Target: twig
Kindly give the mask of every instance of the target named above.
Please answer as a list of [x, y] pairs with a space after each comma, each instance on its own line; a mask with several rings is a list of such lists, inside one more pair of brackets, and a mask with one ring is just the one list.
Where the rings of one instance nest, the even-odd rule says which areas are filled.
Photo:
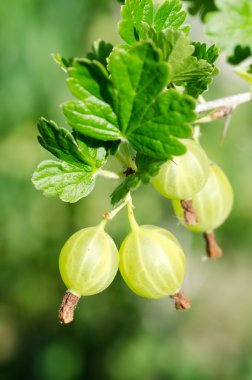
[[196, 106], [196, 111], [197, 113], [201, 113], [221, 108], [228, 108], [232, 109], [241, 104], [252, 101], [252, 93], [248, 92], [240, 94], [231, 96], [204, 103], [201, 103]]

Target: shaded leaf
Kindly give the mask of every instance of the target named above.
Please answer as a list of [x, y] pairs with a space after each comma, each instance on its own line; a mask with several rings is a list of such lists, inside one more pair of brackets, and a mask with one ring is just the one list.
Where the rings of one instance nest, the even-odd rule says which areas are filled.
[[232, 53], [238, 45], [244, 48], [252, 49], [252, 25], [251, 21], [252, 17], [252, 4], [251, 0], [216, 0], [216, 5], [219, 11], [208, 13], [205, 20], [207, 25], [206, 31], [208, 36], [218, 47], [227, 52], [232, 54]]
[[38, 138], [39, 143], [52, 154], [61, 160], [85, 170], [90, 171], [103, 165], [106, 160], [106, 149], [102, 146], [102, 142], [99, 142], [99, 145], [95, 147], [90, 146], [91, 140], [86, 139], [85, 143], [83, 140], [74, 137], [67, 129], [58, 127], [57, 124], [51, 121], [41, 118], [38, 124], [38, 128], [40, 135]]
[[203, 21], [204, 19], [206, 14], [217, 9], [214, 3], [214, 0], [183, 0], [187, 3], [189, 3], [188, 10], [188, 11], [191, 15], [195, 15], [198, 13]]
[[92, 50], [91, 52], [87, 54], [87, 58], [91, 60], [95, 60], [99, 62], [105, 67], [107, 67], [107, 59], [112, 51], [113, 49], [113, 45], [110, 43], [106, 43], [105, 41], [98, 39], [100, 40], [95, 41], [92, 46]]
[[138, 174], [140, 173], [135, 173], [125, 178], [125, 179], [113, 192], [111, 195], [111, 202], [113, 205], [116, 204], [125, 198], [129, 191], [131, 191], [135, 190], [140, 186], [141, 182], [141, 176]]

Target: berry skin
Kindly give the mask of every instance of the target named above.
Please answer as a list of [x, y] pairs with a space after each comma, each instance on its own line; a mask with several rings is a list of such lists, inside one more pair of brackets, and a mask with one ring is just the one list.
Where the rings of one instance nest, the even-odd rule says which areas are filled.
[[104, 230], [104, 222], [102, 222], [97, 226], [83, 229], [77, 232], [68, 239], [61, 251], [59, 259], [59, 267], [62, 279], [68, 289], [69, 289], [79, 296], [90, 296], [101, 292], [109, 286], [113, 280], [117, 272], [118, 268], [119, 257], [117, 247], [112, 239]]
[[209, 174], [209, 161], [205, 152], [201, 146], [193, 140], [187, 139], [181, 139], [180, 141], [186, 146], [187, 152], [183, 155], [174, 157], [172, 161], [170, 160], [163, 164], [160, 169], [159, 174], [153, 178], [152, 183], [156, 190], [166, 197], [172, 199], [179, 199], [184, 200], [189, 199], [205, 185]]
[[120, 258], [119, 267], [122, 277], [130, 289], [138, 295], [146, 298], [157, 299], [172, 295], [179, 291], [185, 275], [185, 256], [181, 247], [174, 236], [167, 230], [153, 226], [139, 226], [132, 230], [124, 240], [119, 251]]
[[215, 164], [210, 164], [210, 175], [203, 189], [192, 197], [193, 206], [199, 218], [199, 222], [194, 226], [190, 226], [185, 224], [183, 216], [183, 210], [179, 201], [177, 200], [173, 201], [173, 206], [175, 214], [177, 215], [183, 225], [184, 225], [189, 229], [198, 232], [209, 232], [219, 227], [226, 219], [230, 213], [233, 205], [233, 193], [231, 185], [223, 171]]

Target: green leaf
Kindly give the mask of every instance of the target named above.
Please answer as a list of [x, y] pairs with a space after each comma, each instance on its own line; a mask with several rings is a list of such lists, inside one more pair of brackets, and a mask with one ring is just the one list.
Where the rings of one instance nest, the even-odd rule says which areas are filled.
[[99, 39], [100, 40], [95, 41], [92, 46], [92, 50], [91, 52], [87, 54], [87, 58], [91, 60], [95, 60], [99, 62], [105, 67], [107, 67], [107, 59], [112, 51], [113, 49], [113, 45], [104, 41]]
[[45, 196], [59, 196], [62, 201], [73, 203], [88, 195], [93, 190], [95, 183], [95, 177], [92, 173], [86, 172], [75, 166], [64, 162], [59, 162], [51, 160], [40, 162], [32, 177], [32, 181], [37, 190], [42, 190]]
[[125, 178], [123, 182], [115, 189], [111, 195], [111, 204], [115, 204], [119, 202], [125, 198], [129, 191], [133, 191], [139, 188], [142, 183], [148, 183], [151, 177], [157, 175], [161, 165], [165, 162], [163, 161], [158, 161], [147, 156], [141, 154], [137, 154], [136, 158], [137, 172], [136, 172]]
[[167, 64], [163, 62], [160, 52], [155, 49], [150, 43], [143, 42], [137, 44], [129, 49], [118, 48], [110, 55], [108, 68], [111, 73], [111, 79], [115, 89], [116, 97], [115, 111], [118, 117], [119, 128], [127, 138], [127, 134], [138, 128], [141, 124], [144, 115], [155, 99], [165, 88], [170, 81], [169, 68]]
[[248, 46], [244, 47], [237, 45], [234, 50], [233, 55], [229, 56], [228, 59], [228, 63], [232, 64], [233, 65], [237, 65], [241, 63], [243, 61], [250, 56], [252, 56], [252, 51]]
[[197, 42], [193, 42], [192, 45], [193, 45], [195, 49], [193, 55], [195, 57], [199, 60], [202, 59], [207, 61], [208, 63], [213, 65], [214, 63], [217, 59], [219, 55], [219, 49], [214, 45], [213, 45], [208, 48], [207, 47], [206, 43]]
[[186, 152], [186, 148], [174, 137], [183, 138], [189, 138], [192, 134], [192, 130], [189, 123], [195, 120], [195, 113], [194, 112], [195, 104], [191, 97], [179, 94], [176, 90], [168, 90], [160, 95], [153, 103], [142, 119], [142, 125], [136, 130], [129, 134], [128, 139], [137, 152], [144, 154], [157, 160], [164, 160], [170, 158], [175, 155], [180, 155]]
[[133, 44], [137, 41], [145, 36], [145, 30], [144, 25], [152, 25], [153, 19], [153, 4], [152, 0], [126, 0], [124, 5], [122, 6], [121, 11], [121, 15], [122, 19], [119, 23], [118, 28], [119, 26], [119, 33], [122, 38], [129, 44]]
[[221, 49], [231, 54], [238, 45], [243, 48], [247, 47], [252, 49], [252, 4], [251, 0], [216, 0], [216, 5], [219, 11], [208, 13], [205, 20], [207, 26], [206, 31], [209, 38], [217, 44]]
[[[70, 101], [63, 104], [63, 111], [68, 120], [69, 125], [75, 130], [86, 136], [106, 141], [111, 140], [118, 140], [121, 136], [117, 122], [117, 118], [110, 104], [113, 104], [114, 93], [106, 70], [101, 63], [95, 61], [91, 61], [87, 59], [71, 59], [65, 68], [69, 76], [67, 80], [68, 85], [71, 91], [80, 101]], [[57, 61], [63, 61], [58, 57]]]
[[131, 191], [135, 190], [140, 186], [141, 182], [141, 177], [139, 173], [134, 173], [126, 178], [113, 192], [110, 196], [112, 205], [114, 205], [118, 203], [125, 198], [129, 191]]
[[106, 150], [100, 141], [99, 146], [95, 147], [90, 146], [91, 142], [90, 139], [85, 141], [74, 137], [67, 129], [58, 127], [57, 124], [42, 117], [38, 123], [38, 128], [40, 135], [38, 138], [39, 143], [52, 154], [61, 160], [78, 167], [87, 171], [91, 171], [102, 166], [106, 160]]
[[150, 181], [151, 177], [153, 177], [157, 175], [161, 166], [166, 160], [159, 160], [159, 161], [155, 158], [153, 158], [146, 156], [142, 154], [137, 154], [135, 162], [137, 167], [138, 172], [142, 173], [141, 174], [141, 179], [143, 183], [147, 183]]
[[218, 70], [214, 64], [219, 55], [219, 49], [213, 45], [208, 48], [205, 43], [195, 42], [193, 44], [195, 48], [193, 55], [195, 57], [199, 60], [203, 59], [207, 62], [212, 66], [212, 70], [211, 74], [207, 74], [203, 77], [199, 77], [191, 78], [185, 85], [185, 92], [190, 95], [196, 98], [201, 94], [208, 89], [208, 87], [212, 82], [212, 77], [218, 74]]
[[206, 14], [209, 12], [216, 10], [216, 7], [214, 3], [214, 0], [184, 0], [187, 4], [189, 1], [188, 12], [192, 15], [196, 15], [198, 12], [202, 20], [204, 20]]
[[166, 30], [166, 31], [156, 34], [150, 31], [150, 35], [154, 42], [156, 46], [162, 50], [164, 59], [170, 64], [171, 70], [171, 80], [176, 84], [180, 84], [196, 78], [198, 79], [203, 77], [204, 78], [213, 74], [214, 69], [212, 65], [205, 58], [201, 59], [195, 55], [194, 57], [195, 47], [190, 42], [189, 38], [182, 32], [177, 30]]
[[63, 104], [63, 109], [64, 113], [68, 120], [69, 125], [75, 130], [86, 136], [106, 141], [117, 140], [121, 138], [122, 136], [117, 126], [117, 120], [116, 116], [109, 105], [102, 101], [90, 97], [90, 98], [85, 99], [85, 102], [79, 101], [70, 101]]
[[171, 29], [180, 29], [180, 28], [183, 24], [186, 18], [186, 11], [182, 10], [182, 5], [180, 1], [178, 0], [171, 0], [169, 1], [163, 1], [159, 8], [157, 10], [154, 17], [153, 27], [156, 32], [158, 33], [168, 28]]
[[67, 70], [70, 79], [67, 80], [69, 87], [73, 94], [78, 98], [83, 101], [88, 98], [95, 98], [103, 101], [109, 104], [113, 104], [113, 99], [114, 95], [111, 83], [106, 69], [101, 63], [97, 61], [93, 61], [86, 59], [75, 58], [71, 62]]
[[182, 27], [184, 21], [186, 17], [186, 12], [180, 9], [183, 7], [179, 0], [170, 0], [164, 1], [159, 7], [155, 3], [155, 10], [153, 4], [153, 0], [126, 0], [124, 5], [121, 10], [121, 15], [122, 19], [119, 23], [119, 35], [129, 44], [133, 44], [139, 40], [146, 40], [148, 37], [148, 29], [153, 28], [156, 33], [169, 28], [172, 29], [176, 29], [183, 28], [184, 32], [188, 32], [188, 27]]
[[114, 50], [110, 57], [108, 69], [111, 73], [111, 79], [113, 83], [117, 97], [117, 102], [115, 105], [115, 111], [118, 117], [119, 127], [123, 134], [137, 151], [151, 157], [159, 159], [163, 159], [184, 153], [184, 147], [174, 137], [191, 137], [191, 129], [189, 123], [194, 120], [195, 116], [194, 111], [195, 104], [190, 97], [180, 95], [177, 91], [171, 90], [167, 91], [166, 87], [170, 80], [169, 73], [169, 65], [161, 60], [161, 54], [148, 42], [142, 42], [136, 43], [133, 47], [125, 49], [121, 48]]

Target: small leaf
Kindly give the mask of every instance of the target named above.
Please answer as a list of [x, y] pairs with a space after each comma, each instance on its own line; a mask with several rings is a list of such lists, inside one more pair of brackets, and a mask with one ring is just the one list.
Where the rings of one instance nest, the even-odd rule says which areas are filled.
[[239, 64], [247, 58], [251, 56], [252, 56], [252, 49], [251, 49], [247, 46], [243, 47], [239, 45], [237, 45], [234, 50], [233, 54], [229, 57], [228, 58], [228, 63], [232, 64], [233, 65], [237, 65]]
[[159, 6], [155, 2], [155, 10], [153, 6], [153, 0], [126, 0], [124, 5], [121, 10], [121, 15], [122, 19], [119, 23], [119, 35], [129, 44], [134, 44], [136, 41], [148, 39], [148, 32], [151, 28], [157, 33], [163, 30], [170, 29], [181, 29], [186, 33], [188, 33], [190, 27], [182, 25], [186, 17], [186, 12], [182, 8], [181, 0], [166, 0]]
[[37, 168], [32, 177], [32, 181], [37, 190], [42, 190], [45, 196], [59, 196], [62, 201], [73, 203], [88, 195], [93, 190], [95, 183], [95, 177], [92, 173], [86, 172], [75, 166], [67, 163], [50, 160], [39, 163]]
[[195, 49], [193, 55], [195, 57], [199, 60], [201, 60], [202, 59], [207, 61], [208, 63], [213, 65], [217, 59], [219, 55], [219, 49], [214, 45], [213, 45], [208, 48], [207, 49], [207, 45], [205, 43], [197, 42], [193, 42], [192, 45], [193, 45]]
[[91, 60], [95, 60], [99, 62], [105, 67], [107, 67], [107, 59], [112, 51], [113, 49], [113, 45], [104, 41], [99, 39], [100, 40], [95, 41], [92, 46], [92, 52], [91, 52], [87, 54], [87, 58]]
[[158, 33], [165, 29], [169, 28], [170, 29], [175, 29], [175, 30], [180, 28], [184, 22], [186, 18], [186, 11], [182, 10], [182, 5], [180, 1], [178, 0], [172, 0], [168, 1], [163, 1], [156, 13], [154, 19], [153, 27], [156, 32]]
[[63, 104], [63, 109], [64, 113], [68, 120], [69, 125], [75, 130], [86, 136], [106, 141], [113, 140], [117, 140], [122, 137], [120, 132], [117, 126], [117, 120], [116, 116], [108, 104], [100, 100], [91, 97], [86, 99], [85, 98], [85, 102], [77, 101], [70, 101]]
[[152, 25], [153, 19], [153, 4], [152, 0], [126, 0], [124, 5], [122, 6], [121, 11], [121, 15], [122, 19], [119, 23], [119, 33], [122, 38], [129, 44], [133, 44], [140, 39], [142, 34], [142, 38], [145, 34], [143, 24]]
[[204, 20], [206, 14], [217, 9], [214, 3], [214, 0], [184, 0], [185, 2], [189, 2], [188, 12], [192, 15], [196, 15], [198, 13], [202, 20]]
[[111, 201], [112, 205], [114, 205], [118, 203], [125, 198], [129, 191], [131, 191], [135, 190], [140, 186], [141, 182], [141, 178], [139, 174], [138, 173], [134, 173], [126, 178], [113, 192], [111, 195]]
[[170, 64], [171, 70], [171, 81], [175, 83], [175, 84], [179, 84], [196, 78], [197, 79], [208, 76], [212, 75], [214, 70], [213, 66], [205, 59], [198, 58], [197, 56], [194, 56], [195, 48], [190, 42], [189, 38], [182, 32], [177, 30], [167, 30], [158, 34], [157, 34], [150, 30], [150, 36], [153, 40], [156, 46], [162, 50], [164, 59]]
[[91, 171], [95, 168], [97, 163], [94, 157], [93, 153], [83, 142], [81, 147], [71, 133], [67, 129], [63, 128], [59, 128], [53, 121], [49, 121], [43, 118], [42, 117], [38, 123], [38, 129], [41, 135], [38, 138], [39, 143], [46, 149], [55, 156], [60, 159], [68, 163], [76, 166], [87, 171]]

